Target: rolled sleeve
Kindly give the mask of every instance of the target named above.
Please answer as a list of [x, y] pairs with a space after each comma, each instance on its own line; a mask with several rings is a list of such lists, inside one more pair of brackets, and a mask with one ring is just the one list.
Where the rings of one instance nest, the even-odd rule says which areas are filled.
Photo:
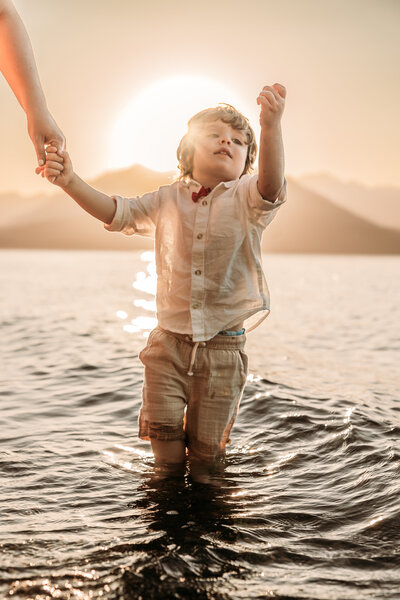
[[112, 196], [116, 204], [116, 210], [111, 224], [104, 224], [104, 228], [108, 231], [113, 232], [121, 232], [127, 235], [131, 235], [136, 234], [148, 237], [154, 237], [155, 227], [155, 221], [157, 213], [157, 192], [146, 194], [139, 198], [125, 198], [118, 196]]
[[280, 207], [286, 200], [286, 178], [281, 188], [274, 203], [263, 198], [258, 189], [258, 175], [250, 176], [247, 186], [247, 194], [246, 192], [248, 216], [250, 221], [258, 226], [262, 230], [266, 228], [276, 215]]
[[286, 190], [287, 184], [285, 178], [281, 189], [278, 194], [274, 202], [269, 201], [263, 198], [258, 189], [258, 176], [253, 176], [251, 179], [249, 189], [249, 203], [251, 207], [256, 208], [268, 212], [273, 210], [281, 206], [286, 200]]
[[128, 225], [127, 221], [129, 221], [129, 214], [127, 214], [129, 210], [128, 200], [124, 198], [117, 196], [112, 196], [113, 199], [116, 205], [116, 210], [112, 222], [109, 224], [104, 223], [104, 227], [107, 231], [114, 232], [120, 232], [122, 231], [128, 235], [136, 234], [136, 229], [133, 223]]

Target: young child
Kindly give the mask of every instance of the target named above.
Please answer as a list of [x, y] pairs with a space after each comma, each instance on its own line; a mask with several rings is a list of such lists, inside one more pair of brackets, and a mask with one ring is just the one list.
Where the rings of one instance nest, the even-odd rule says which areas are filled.
[[269, 311], [269, 294], [261, 264], [261, 239], [263, 231], [285, 199], [284, 160], [280, 122], [287, 92], [281, 84], [264, 87], [259, 96], [261, 130], [258, 174], [250, 176], [257, 149], [254, 133], [246, 118], [228, 104], [201, 111], [189, 121], [188, 131], [181, 141], [177, 151], [181, 175], [178, 181], [138, 198], [110, 197], [90, 187], [75, 174], [67, 152], [57, 153], [55, 147], [48, 147], [44, 175], [58, 185], [89, 213], [104, 222], [106, 230], [154, 236], [157, 274], [157, 311], [158, 325], [150, 334], [146, 346], [139, 355], [145, 369], [142, 405], [139, 420], [139, 437], [151, 442], [157, 464], [182, 464], [187, 453], [192, 464], [208, 465], [224, 455], [231, 428], [235, 420], [248, 373], [244, 327], [255, 314], [259, 323]]

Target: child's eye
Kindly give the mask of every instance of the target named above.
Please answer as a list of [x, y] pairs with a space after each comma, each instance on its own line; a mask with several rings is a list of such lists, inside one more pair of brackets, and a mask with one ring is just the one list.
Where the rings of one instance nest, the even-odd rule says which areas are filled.
[[233, 141], [234, 143], [239, 145], [243, 145], [242, 141], [236, 138], [234, 138]]

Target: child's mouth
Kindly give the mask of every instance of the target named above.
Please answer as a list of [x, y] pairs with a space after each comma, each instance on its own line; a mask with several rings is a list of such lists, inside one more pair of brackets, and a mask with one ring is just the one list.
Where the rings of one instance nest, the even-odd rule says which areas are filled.
[[230, 158], [232, 158], [232, 156], [228, 150], [221, 150], [216, 152], [213, 154], [224, 155], [225, 155], [229, 157]]

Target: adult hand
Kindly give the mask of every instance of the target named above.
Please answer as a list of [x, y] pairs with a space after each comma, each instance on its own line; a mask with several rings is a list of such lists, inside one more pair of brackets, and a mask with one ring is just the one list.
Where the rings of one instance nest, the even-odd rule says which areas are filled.
[[44, 94], [41, 85], [29, 37], [24, 25], [14, 5], [12, 0], [0, 0], [0, 70], [9, 84], [21, 106], [27, 115], [28, 125], [28, 132], [34, 145], [37, 156], [38, 164], [43, 166], [45, 162], [45, 144], [52, 142], [57, 146], [57, 150], [62, 151], [65, 146], [65, 138], [48, 110]]
[[28, 113], [27, 117], [28, 123], [28, 132], [36, 151], [37, 159], [39, 167], [43, 166], [46, 161], [46, 157], [45, 146], [50, 144], [56, 147], [58, 152], [61, 153], [65, 148], [65, 137], [57, 125], [49, 111], [43, 111], [34, 115]]

